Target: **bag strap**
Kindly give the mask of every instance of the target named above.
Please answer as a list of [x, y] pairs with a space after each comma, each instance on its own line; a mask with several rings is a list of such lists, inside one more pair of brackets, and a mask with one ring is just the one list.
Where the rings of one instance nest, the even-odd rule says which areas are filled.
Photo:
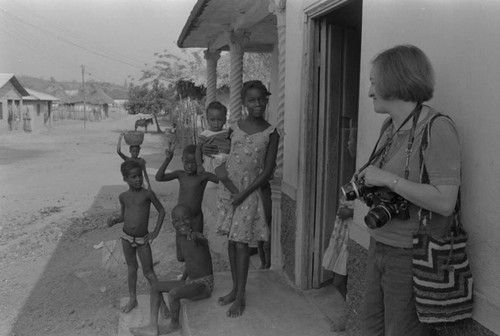
[[[420, 166], [420, 183], [429, 185], [430, 181], [424, 158], [424, 153], [428, 146], [430, 142], [431, 132], [431, 127], [433, 122], [439, 117], [444, 117], [453, 122], [449, 116], [439, 113], [433, 115], [424, 127], [422, 134], [422, 138], [421, 143], [419, 154]], [[459, 188], [457, 199], [453, 216], [454, 216], [452, 229], [456, 232], [463, 231], [463, 229], [460, 218], [461, 212], [460, 205], [461, 201], [460, 192]], [[432, 217], [432, 212], [423, 208], [419, 208], [418, 215], [420, 224], [419, 228], [420, 230], [424, 229], [429, 233], [427, 225]]]
[[[421, 112], [422, 108], [422, 103], [417, 103], [417, 104], [410, 114], [408, 115], [400, 126], [380, 148], [378, 148], [381, 139], [389, 127], [392, 123], [392, 118], [383, 124], [381, 132], [379, 137], [374, 147], [367, 163], [365, 163], [362, 167], [358, 169], [354, 176], [356, 176], [362, 171], [370, 165], [381, 156], [386, 147], [401, 128], [413, 117], [413, 125], [412, 134], [413, 136], [415, 126]], [[407, 156], [409, 150], [411, 155], [411, 148], [413, 144], [413, 139], [411, 139], [408, 145], [407, 152]]]

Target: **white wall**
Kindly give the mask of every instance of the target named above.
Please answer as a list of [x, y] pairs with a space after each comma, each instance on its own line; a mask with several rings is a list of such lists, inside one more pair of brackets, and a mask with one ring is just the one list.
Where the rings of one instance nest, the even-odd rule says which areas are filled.
[[[494, 332], [500, 334], [500, 287], [498, 283], [500, 276], [500, 172], [500, 143], [497, 139], [500, 128], [500, 39], [498, 35], [500, 28], [500, 0], [415, 0], [411, 1], [389, 0], [364, 0], [360, 89], [360, 113], [358, 137], [358, 164], [364, 163], [368, 157], [379, 132], [379, 126], [385, 117], [374, 115], [371, 101], [368, 97], [370, 60], [380, 51], [398, 44], [410, 43], [418, 46], [429, 56], [436, 72], [436, 94], [430, 104], [440, 111], [451, 116], [457, 124], [462, 142], [463, 160], [462, 210], [464, 224], [470, 235], [469, 250], [475, 283], [476, 302], [474, 316], [477, 321]], [[355, 222], [362, 223], [363, 209], [358, 205]]]
[[303, 69], [304, 52], [303, 39], [304, 13], [303, 8], [313, 1], [288, 0], [286, 4], [286, 61], [285, 114], [284, 165], [283, 191], [295, 199], [294, 194], [298, 186], [299, 170], [299, 139], [301, 119], [303, 116], [301, 96], [301, 81]]

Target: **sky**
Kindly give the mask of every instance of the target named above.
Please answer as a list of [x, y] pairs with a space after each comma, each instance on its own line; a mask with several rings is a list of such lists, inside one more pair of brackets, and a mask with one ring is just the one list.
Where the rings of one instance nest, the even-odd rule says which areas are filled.
[[82, 64], [84, 71], [84, 79], [122, 84], [139, 78], [140, 70], [155, 62], [155, 53], [161, 53], [166, 49], [169, 53], [179, 54], [180, 50], [175, 44], [197, 0], [0, 0], [0, 73], [10, 73], [50, 79], [52, 77], [58, 81], [82, 81]]

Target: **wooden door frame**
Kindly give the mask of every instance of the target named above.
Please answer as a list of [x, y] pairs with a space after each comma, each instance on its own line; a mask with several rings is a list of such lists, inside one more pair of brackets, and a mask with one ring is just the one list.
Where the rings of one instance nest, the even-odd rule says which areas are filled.
[[314, 246], [314, 240], [315, 198], [310, 196], [315, 194], [316, 181], [317, 155], [316, 149], [317, 135], [311, 132], [318, 122], [316, 113], [318, 100], [310, 93], [318, 91], [316, 86], [314, 72], [317, 60], [312, 58], [316, 56], [315, 49], [318, 36], [319, 18], [351, 1], [352, 0], [333, 0], [325, 2], [321, 1], [304, 9], [304, 40], [305, 52], [303, 64], [301, 94], [301, 106], [302, 114], [300, 132], [299, 157], [299, 176], [297, 196], [297, 217], [301, 225], [297, 226], [295, 263], [296, 285], [303, 289], [312, 289], [312, 270], [313, 264], [310, 257], [311, 250]]

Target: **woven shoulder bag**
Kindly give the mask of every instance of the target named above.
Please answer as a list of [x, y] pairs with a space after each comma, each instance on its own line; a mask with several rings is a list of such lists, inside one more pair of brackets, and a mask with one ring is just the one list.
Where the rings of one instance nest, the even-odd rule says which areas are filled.
[[[440, 237], [432, 236], [427, 224], [430, 223], [432, 213], [425, 209], [419, 209], [419, 219], [420, 223], [419, 230], [413, 237], [413, 284], [417, 314], [420, 321], [432, 327], [439, 327], [456, 324], [472, 317], [473, 303], [473, 280], [466, 251], [466, 245], [468, 236], [461, 223], [460, 216], [460, 193], [459, 193], [453, 218], [452, 229], [448, 236]], [[423, 130], [422, 143], [420, 150], [420, 175], [421, 183], [429, 183], [429, 178], [424, 159], [424, 153], [430, 141], [430, 129], [433, 121], [438, 117], [450, 117], [438, 114], [431, 118]]]

